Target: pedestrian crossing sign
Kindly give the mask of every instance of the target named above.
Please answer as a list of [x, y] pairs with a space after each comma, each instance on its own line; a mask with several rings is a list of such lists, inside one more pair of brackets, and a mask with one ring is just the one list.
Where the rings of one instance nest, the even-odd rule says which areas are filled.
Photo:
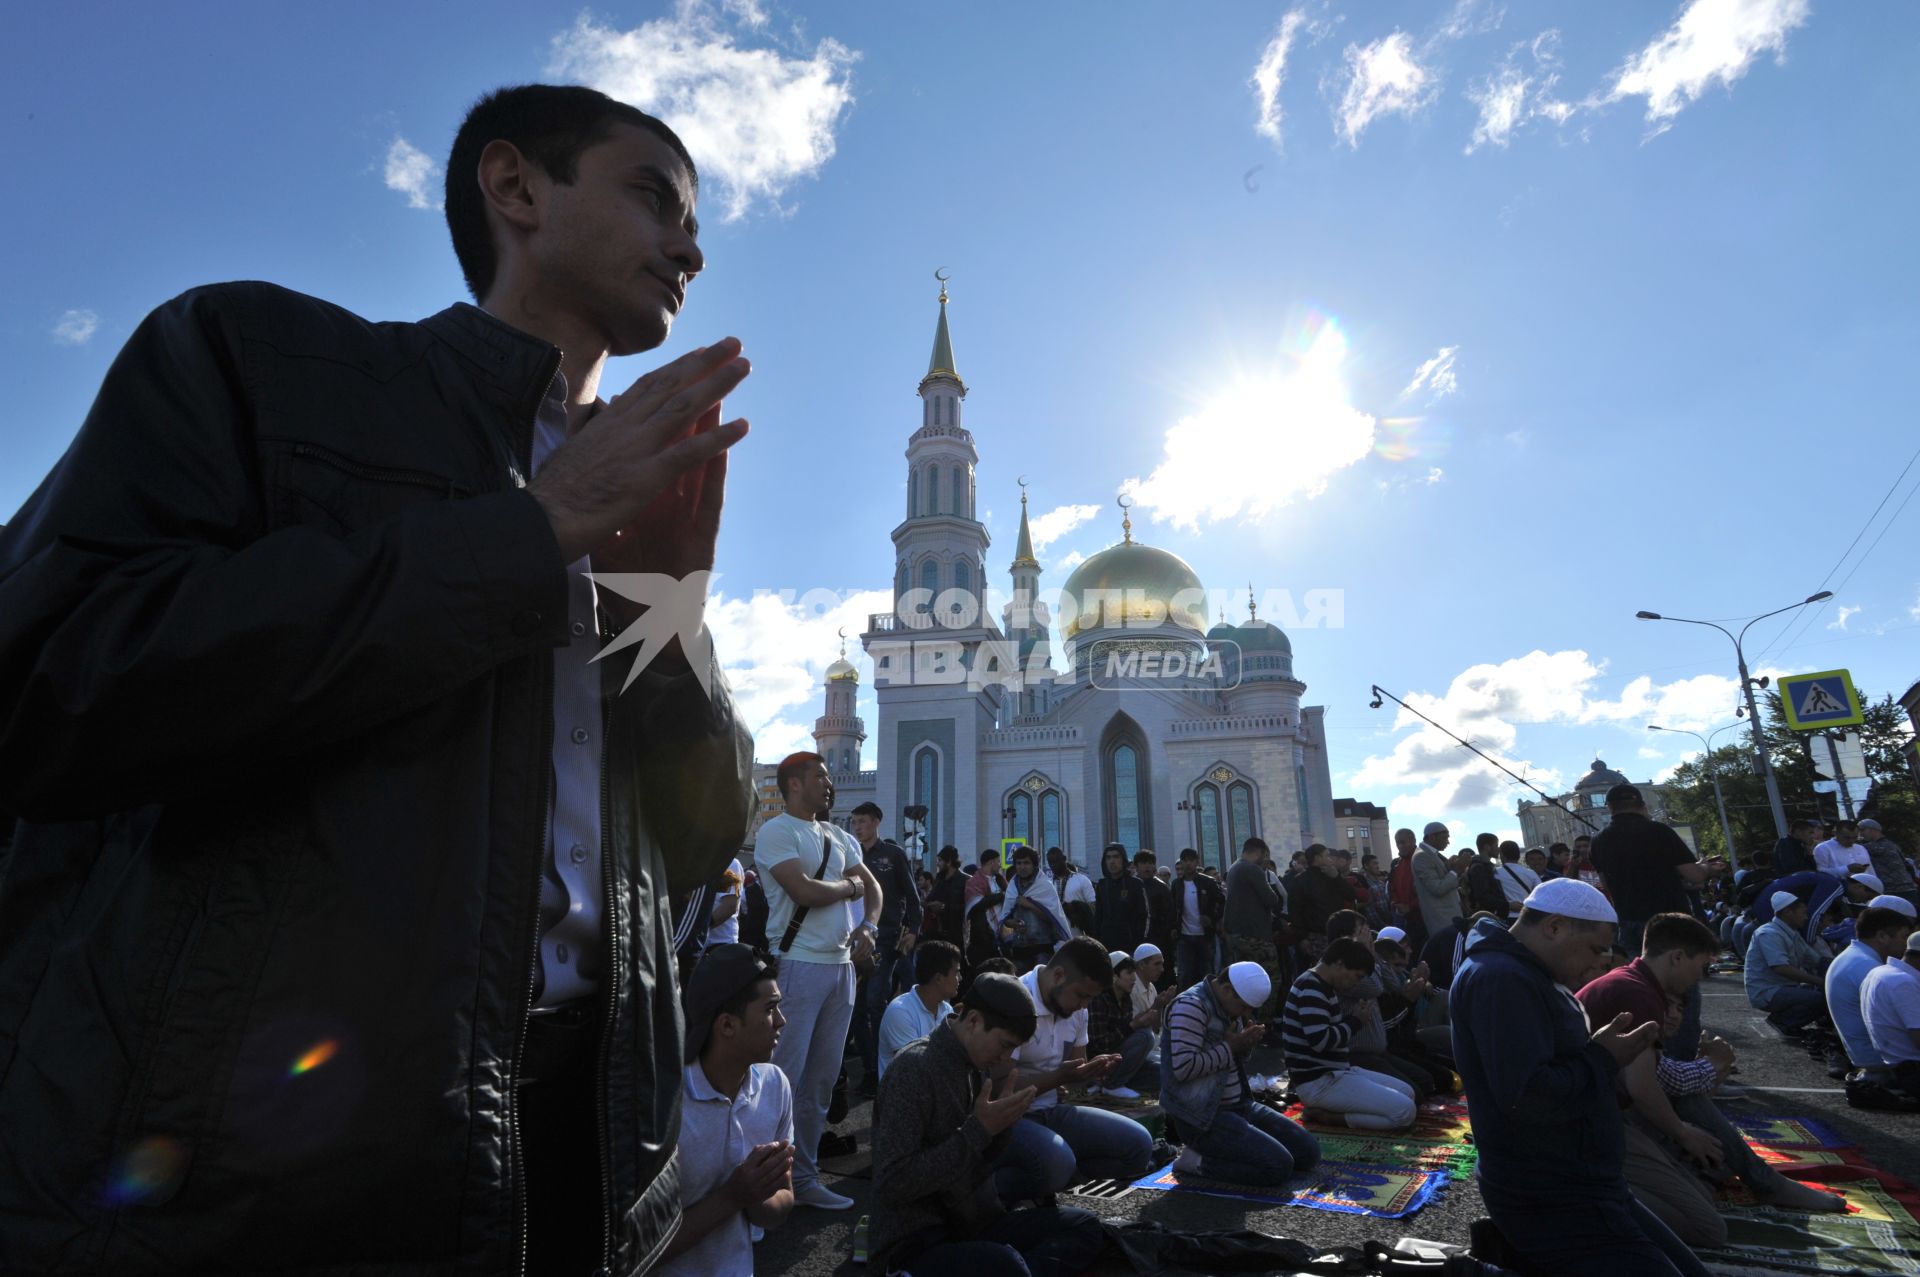
[[1847, 670], [1783, 676], [1777, 682], [1787, 726], [1796, 731], [1811, 731], [1863, 724], [1863, 710]]

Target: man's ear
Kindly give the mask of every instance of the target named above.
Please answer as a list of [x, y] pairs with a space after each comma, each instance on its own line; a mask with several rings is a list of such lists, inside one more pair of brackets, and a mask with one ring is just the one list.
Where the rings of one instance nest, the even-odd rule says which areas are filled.
[[477, 179], [491, 218], [496, 216], [521, 233], [533, 231], [539, 224], [539, 211], [534, 184], [536, 168], [513, 144], [503, 139], [494, 139], [483, 148], [477, 168]]

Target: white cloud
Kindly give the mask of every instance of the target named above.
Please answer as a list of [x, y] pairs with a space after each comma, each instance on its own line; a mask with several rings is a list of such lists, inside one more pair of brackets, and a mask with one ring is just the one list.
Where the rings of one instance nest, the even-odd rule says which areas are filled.
[[[763, 591], [745, 599], [717, 593], [708, 600], [706, 618], [743, 722], [756, 734], [755, 755], [760, 759], [777, 758], [797, 748], [812, 748], [811, 723], [824, 707], [824, 671], [841, 650], [837, 631], [844, 628], [850, 637], [865, 631], [869, 613], [890, 611], [893, 602], [889, 589], [846, 593], [821, 590], [790, 597]], [[871, 690], [871, 667], [856, 640], [848, 639], [847, 658], [862, 669], [862, 691]]]
[[[1500, 663], [1475, 665], [1455, 677], [1443, 695], [1417, 692], [1405, 694], [1407, 704], [1457, 732], [1551, 794], [1566, 784], [1560, 771], [1528, 762], [1520, 752], [1520, 727], [1532, 725], [1612, 724], [1639, 732], [1648, 721], [1679, 730], [1702, 731], [1733, 721], [1737, 679], [1707, 675], [1657, 685], [1646, 675], [1629, 680], [1614, 700], [1594, 695], [1606, 666], [1579, 649], [1549, 653], [1539, 650]], [[1391, 725], [1401, 735], [1387, 753], [1366, 758], [1350, 779], [1350, 789], [1390, 793], [1392, 804], [1411, 823], [1478, 806], [1509, 803], [1529, 795], [1505, 775], [1403, 709]], [[1636, 742], [1637, 756], [1648, 760], [1664, 756], [1658, 749]], [[1574, 761], [1583, 773], [1588, 756], [1584, 754]]]
[[1838, 605], [1836, 619], [1826, 624], [1825, 628], [1830, 630], [1847, 631], [1847, 621], [1853, 616], [1859, 614], [1862, 609], [1856, 606]]
[[1444, 472], [1442, 468], [1438, 467], [1431, 467], [1428, 472], [1423, 482], [1429, 486], [1435, 485], [1441, 482], [1444, 477]]
[[1516, 429], [1505, 433], [1504, 440], [1516, 448], [1523, 448], [1527, 446], [1531, 438], [1530, 432], [1524, 429]]
[[440, 190], [441, 167], [431, 157], [401, 136], [396, 135], [389, 147], [384, 164], [384, 182], [387, 188], [406, 196], [409, 208], [424, 210], [438, 210], [444, 208]]
[[[1336, 325], [1327, 322], [1292, 368], [1266, 378], [1243, 382], [1165, 432], [1165, 457], [1147, 479], [1130, 478], [1123, 486], [1154, 520], [1197, 530], [1201, 521], [1261, 516], [1296, 499], [1317, 497], [1335, 474], [1366, 457], [1374, 445], [1376, 419], [1352, 406], [1342, 372], [1348, 343]], [[1217, 459], [1232, 456], [1235, 464], [1223, 468]]]
[[1029, 520], [1029, 532], [1036, 551], [1043, 550], [1055, 540], [1098, 515], [1102, 507], [1091, 504], [1078, 504], [1058, 507]]
[[1656, 133], [1665, 130], [1684, 107], [1700, 98], [1716, 82], [1728, 88], [1744, 76], [1756, 57], [1768, 52], [1783, 61], [1787, 34], [1808, 20], [1810, 0], [1691, 0], [1670, 29], [1625, 63], [1618, 73], [1606, 101], [1641, 95], [1647, 99], [1647, 120]]
[[1068, 553], [1062, 557], [1058, 564], [1054, 565], [1054, 570], [1060, 572], [1069, 572], [1085, 560], [1087, 556], [1081, 552], [1077, 550]]
[[1436, 400], [1454, 392], [1459, 388], [1455, 369], [1456, 357], [1459, 346], [1441, 347], [1436, 355], [1421, 364], [1410, 382], [1400, 393], [1400, 398], [1405, 399], [1424, 389], [1430, 391], [1430, 398]]
[[[1545, 118], [1562, 125], [1578, 110], [1574, 104], [1553, 96], [1559, 80], [1558, 30], [1549, 29], [1530, 41], [1514, 45], [1496, 69], [1470, 83], [1465, 95], [1478, 107], [1479, 117], [1465, 150], [1469, 155], [1483, 146], [1507, 147], [1514, 133], [1533, 118]], [[1522, 53], [1528, 55], [1523, 66]]]
[[1437, 76], [1417, 60], [1410, 35], [1399, 31], [1366, 45], [1349, 45], [1345, 51], [1346, 83], [1336, 110], [1336, 133], [1357, 149], [1360, 136], [1374, 119], [1391, 114], [1414, 115], [1432, 100], [1438, 88]]
[[59, 345], [76, 347], [87, 344], [97, 332], [99, 324], [98, 314], [90, 309], [69, 309], [62, 313], [50, 331], [54, 342]]
[[[549, 71], [587, 84], [666, 120], [683, 139], [729, 222], [744, 216], [757, 200], [776, 206], [794, 182], [816, 175], [835, 154], [835, 131], [853, 101], [849, 71], [860, 55], [834, 39], [821, 39], [809, 54], [788, 55], [775, 48], [743, 47], [700, 0], [686, 0], [670, 15], [621, 31], [582, 14], [573, 27], [554, 38]], [[751, 29], [765, 25], [764, 12], [750, 0], [728, 4], [722, 14]]]
[[1258, 107], [1256, 131], [1277, 144], [1281, 143], [1283, 112], [1278, 98], [1283, 82], [1286, 61], [1299, 29], [1305, 21], [1303, 13], [1296, 9], [1285, 14], [1276, 33], [1263, 52], [1251, 78]]

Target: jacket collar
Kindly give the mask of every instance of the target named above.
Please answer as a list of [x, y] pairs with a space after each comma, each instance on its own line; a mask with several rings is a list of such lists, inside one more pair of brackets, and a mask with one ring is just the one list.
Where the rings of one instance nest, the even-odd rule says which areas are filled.
[[520, 330], [467, 303], [457, 303], [423, 321], [421, 325], [473, 366], [478, 376], [516, 405], [525, 397], [543, 394], [557, 366], [560, 351], [549, 343]]

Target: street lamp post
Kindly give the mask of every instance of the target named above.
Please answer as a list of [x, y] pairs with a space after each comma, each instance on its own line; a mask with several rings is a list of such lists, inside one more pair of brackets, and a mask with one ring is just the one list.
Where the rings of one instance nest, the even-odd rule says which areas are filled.
[[1832, 591], [1820, 591], [1799, 602], [1753, 617], [1745, 623], [1737, 636], [1715, 622], [1667, 616], [1643, 609], [1635, 614], [1638, 619], [1703, 625], [1718, 630], [1729, 638], [1735, 647], [1738, 671], [1751, 731], [1755, 769], [1763, 776], [1778, 839], [1787, 837], [1787, 821], [1776, 777], [1769, 759], [1753, 690], [1754, 682], [1749, 673], [1742, 645], [1745, 634], [1758, 621], [1832, 597]]
[[1708, 736], [1682, 729], [1674, 729], [1654, 724], [1647, 724], [1647, 730], [1689, 735], [1701, 741], [1703, 746], [1703, 767], [1707, 767], [1713, 787], [1725, 845], [1730, 863], [1736, 858], [1736, 851], [1719, 780], [1717, 768], [1710, 767], [1711, 753], [1711, 737], [1740, 725], [1735, 723], [1714, 729]]

